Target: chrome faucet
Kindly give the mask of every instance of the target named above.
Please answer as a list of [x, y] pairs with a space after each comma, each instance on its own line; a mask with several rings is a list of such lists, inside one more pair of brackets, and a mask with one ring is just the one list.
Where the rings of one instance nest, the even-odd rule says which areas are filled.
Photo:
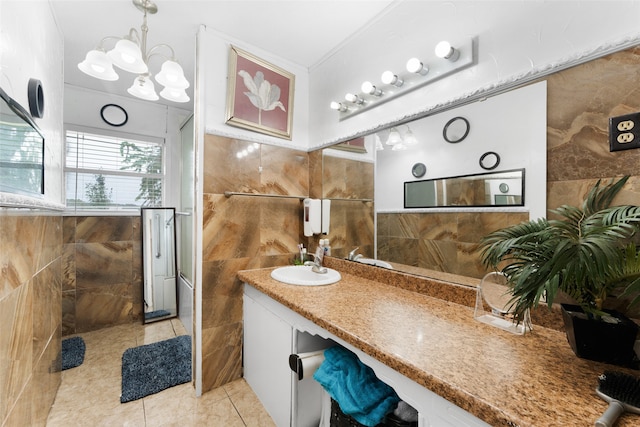
[[319, 274], [325, 274], [328, 270], [322, 265], [324, 252], [322, 248], [319, 248], [313, 256], [315, 260], [311, 261], [305, 261], [303, 265], [308, 266], [312, 266], [312, 271]]
[[362, 255], [361, 254], [357, 254], [359, 247], [355, 247], [350, 253], [349, 251], [348, 260], [355, 261], [362, 257]]

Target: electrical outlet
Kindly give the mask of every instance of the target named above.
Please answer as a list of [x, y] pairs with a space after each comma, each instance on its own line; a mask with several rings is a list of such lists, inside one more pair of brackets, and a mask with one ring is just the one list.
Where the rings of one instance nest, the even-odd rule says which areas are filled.
[[640, 148], [640, 113], [634, 113], [626, 115], [609, 118], [609, 129], [610, 151], [617, 151], [638, 148]]

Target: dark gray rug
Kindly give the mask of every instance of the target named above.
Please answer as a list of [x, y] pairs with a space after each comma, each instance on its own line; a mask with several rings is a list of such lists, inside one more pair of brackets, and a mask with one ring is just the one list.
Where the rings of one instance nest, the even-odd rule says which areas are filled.
[[145, 319], [148, 319], [146, 320], [162, 317], [167, 316], [171, 314], [169, 311], [165, 310], [158, 310], [154, 311], [145, 313]]
[[62, 362], [62, 370], [65, 370], [76, 367], [82, 364], [84, 360], [85, 352], [86, 347], [84, 341], [81, 337], [74, 337], [62, 340], [62, 348], [61, 352]]
[[172, 339], [128, 349], [122, 355], [122, 386], [121, 403], [136, 400], [174, 386], [191, 381], [191, 336], [183, 335]]

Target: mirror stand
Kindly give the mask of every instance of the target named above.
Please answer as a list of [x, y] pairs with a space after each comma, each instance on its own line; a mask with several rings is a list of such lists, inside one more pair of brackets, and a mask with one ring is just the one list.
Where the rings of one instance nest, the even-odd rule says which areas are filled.
[[485, 275], [477, 289], [476, 302], [474, 313], [474, 319], [484, 323], [518, 335], [524, 334], [527, 330], [531, 330], [531, 321], [529, 309], [526, 312], [524, 318], [520, 323], [517, 323], [513, 314], [510, 310], [512, 296], [509, 291], [506, 278], [504, 274], [500, 272], [492, 272]]

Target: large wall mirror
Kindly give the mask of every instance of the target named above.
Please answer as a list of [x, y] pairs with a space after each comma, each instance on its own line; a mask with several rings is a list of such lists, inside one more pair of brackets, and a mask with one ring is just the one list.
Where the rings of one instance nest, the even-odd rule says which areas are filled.
[[175, 208], [142, 208], [141, 213], [142, 235], [143, 271], [143, 289], [144, 319], [145, 323], [153, 322], [177, 316], [178, 312], [177, 289], [176, 248]]
[[[330, 147], [323, 150], [323, 197], [345, 199], [339, 203], [332, 203], [332, 254], [345, 259], [356, 248], [361, 260], [377, 259], [380, 265], [420, 275], [433, 276], [435, 272], [446, 272], [481, 278], [485, 271], [468, 255], [474, 242], [466, 236], [481, 223], [503, 222], [508, 214], [508, 220], [517, 222], [546, 215], [546, 82], [541, 82], [447, 111], [390, 127], [364, 136], [364, 151], [347, 153]], [[443, 137], [443, 130], [450, 125], [453, 118], [468, 124], [464, 138], [452, 144]], [[416, 175], [415, 166], [419, 162], [425, 170]], [[434, 191], [425, 191], [425, 184]]]
[[42, 196], [44, 192], [44, 137], [26, 110], [10, 97], [0, 87], [0, 192], [20, 194], [32, 196]]
[[[388, 124], [387, 128], [371, 122], [371, 133], [364, 135], [366, 153], [350, 160], [356, 167], [342, 166], [350, 172], [342, 183], [332, 177], [326, 186], [325, 175], [321, 187], [337, 188], [346, 197], [359, 198], [364, 181], [361, 165], [370, 165], [372, 179], [368, 188], [375, 193], [373, 202], [345, 201], [346, 209], [335, 209], [339, 204], [332, 205], [332, 255], [345, 259], [354, 248], [364, 257], [387, 261], [393, 268], [433, 277], [435, 272], [449, 272], [478, 279], [484, 276], [478, 265], [477, 242], [490, 231], [526, 220], [545, 216], [547, 209], [566, 204], [579, 204], [585, 191], [600, 177], [612, 177], [627, 174], [637, 177], [638, 150], [609, 153], [607, 137], [609, 118], [637, 107], [637, 101], [627, 89], [636, 77], [638, 46], [597, 58], [589, 57], [587, 62], [540, 77], [538, 83], [514, 81], [481, 94], [487, 98], [466, 104], [469, 100], [454, 101], [436, 113], [426, 113], [425, 117]], [[408, 182], [490, 172], [497, 173], [513, 169], [526, 170], [523, 206], [405, 208], [403, 185]], [[469, 121], [468, 135], [456, 143], [447, 142], [442, 134], [447, 123], [458, 116]], [[322, 155], [323, 168], [333, 169], [335, 149], [325, 148]], [[405, 146], [387, 145], [392, 128], [398, 131], [393, 140], [403, 139]], [[424, 164], [415, 175], [413, 171], [416, 164]]]

